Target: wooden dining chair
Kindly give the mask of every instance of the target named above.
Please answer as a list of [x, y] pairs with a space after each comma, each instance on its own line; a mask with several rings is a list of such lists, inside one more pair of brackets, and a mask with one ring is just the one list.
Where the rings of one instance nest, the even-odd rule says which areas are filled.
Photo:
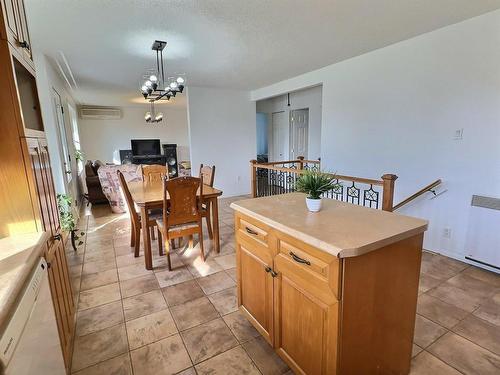
[[168, 269], [171, 270], [170, 249], [170, 241], [176, 238], [181, 238], [187, 236], [191, 237], [198, 233], [202, 260], [205, 261], [202, 227], [202, 201], [197, 195], [198, 189], [201, 198], [203, 193], [203, 185], [200, 178], [192, 177], [179, 177], [168, 180], [164, 180], [163, 209], [163, 217], [156, 220], [159, 231], [159, 242], [163, 238], [165, 246], [165, 250], [168, 260]]
[[161, 182], [166, 176], [168, 179], [168, 171], [166, 166], [164, 165], [143, 165], [142, 168], [143, 181], [156, 182]]
[[[141, 218], [136, 209], [129, 189], [125, 179], [123, 175], [120, 171], [117, 171], [120, 183], [126, 202], [130, 214], [131, 226], [131, 247], [134, 247], [134, 253], [135, 257], [138, 257], [140, 252], [140, 237], [142, 225], [147, 225], [149, 229], [153, 229], [156, 225], [156, 219], [160, 218], [162, 214], [150, 214], [149, 216], [150, 220], [146, 223], [141, 223]], [[163, 256], [162, 242], [159, 238], [158, 245], [159, 254]]]
[[[199, 176], [203, 184], [208, 186], [213, 187], [215, 175], [215, 166], [205, 166], [201, 163], [200, 168]], [[203, 207], [202, 215], [206, 220], [209, 237], [211, 239], [213, 239], [213, 233], [211, 219], [211, 205], [210, 201], [205, 201], [207, 202], [203, 202]]]

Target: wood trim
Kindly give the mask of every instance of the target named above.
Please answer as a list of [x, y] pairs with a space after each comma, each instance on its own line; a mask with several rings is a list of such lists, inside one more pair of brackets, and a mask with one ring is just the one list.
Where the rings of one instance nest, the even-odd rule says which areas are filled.
[[398, 209], [412, 201], [422, 195], [430, 191], [435, 187], [436, 187], [442, 183], [442, 179], [439, 179], [427, 185], [399, 203], [393, 207], [393, 211]]

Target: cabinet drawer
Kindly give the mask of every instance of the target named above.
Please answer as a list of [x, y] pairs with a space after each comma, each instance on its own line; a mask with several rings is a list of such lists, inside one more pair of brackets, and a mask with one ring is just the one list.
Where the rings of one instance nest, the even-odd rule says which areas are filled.
[[329, 274], [329, 264], [326, 262], [313, 256], [306, 252], [284, 241], [280, 241], [279, 248], [279, 253], [288, 258], [296, 263], [300, 266], [310, 271], [318, 274], [328, 280]]
[[244, 238], [249, 238], [256, 241], [264, 246], [269, 247], [268, 229], [259, 223], [251, 219], [243, 218], [238, 216], [236, 222], [237, 226], [236, 229], [240, 234]]

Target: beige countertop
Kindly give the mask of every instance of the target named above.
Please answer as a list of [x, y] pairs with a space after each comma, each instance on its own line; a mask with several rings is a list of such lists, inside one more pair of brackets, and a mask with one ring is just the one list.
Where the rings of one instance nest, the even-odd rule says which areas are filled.
[[0, 239], [0, 333], [4, 328], [4, 324], [9, 316], [26, 281], [36, 263], [42, 255], [47, 236], [45, 232], [13, 236]]
[[364, 207], [331, 199], [323, 199], [321, 211], [314, 213], [308, 212], [305, 201], [305, 194], [299, 193], [286, 194], [238, 201], [231, 204], [231, 208], [265, 223], [271, 227], [288, 234], [308, 244], [340, 258], [358, 256], [423, 232], [427, 229], [427, 221], [394, 213]]

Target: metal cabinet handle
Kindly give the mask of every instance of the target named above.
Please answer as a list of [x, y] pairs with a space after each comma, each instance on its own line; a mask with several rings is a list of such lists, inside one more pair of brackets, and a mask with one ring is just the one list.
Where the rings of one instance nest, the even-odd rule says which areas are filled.
[[289, 255], [293, 258], [293, 260], [299, 263], [305, 264], [310, 266], [311, 264], [311, 262], [298, 256], [292, 252], [290, 251]]
[[254, 235], [258, 235], [258, 232], [254, 231], [251, 229], [247, 227], [245, 227], [245, 228], [247, 232], [248, 233]]
[[57, 234], [53, 236], [53, 239], [56, 240], [60, 241], [62, 238], [61, 234]]
[[272, 278], [273, 277], [276, 277], [278, 275], [271, 267], [267, 266], [266, 268], [265, 266], [265, 270], [267, 273], [271, 273]]
[[29, 43], [27, 41], [23, 41], [19, 43], [20, 47], [25, 49], [29, 49]]
[[51, 263], [49, 262], [47, 262], [47, 268], [50, 269], [51, 267]]

